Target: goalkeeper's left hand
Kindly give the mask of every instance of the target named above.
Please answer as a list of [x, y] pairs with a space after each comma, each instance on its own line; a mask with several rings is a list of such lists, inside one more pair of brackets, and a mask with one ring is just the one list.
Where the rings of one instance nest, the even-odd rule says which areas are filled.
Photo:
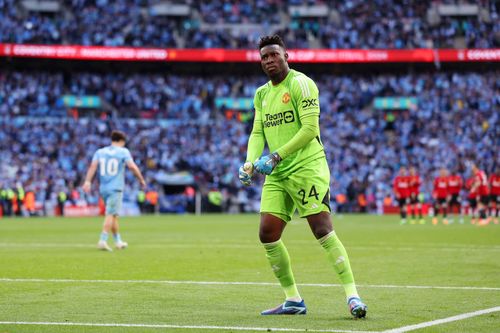
[[267, 175], [270, 175], [274, 169], [278, 164], [281, 160], [281, 158], [278, 153], [275, 152], [271, 154], [266, 156], [263, 156], [257, 160], [254, 164], [254, 168], [260, 173]]
[[250, 186], [252, 181], [253, 167], [252, 163], [248, 162], [247, 161], [244, 165], [240, 166], [239, 171], [239, 179], [241, 183], [247, 186]]

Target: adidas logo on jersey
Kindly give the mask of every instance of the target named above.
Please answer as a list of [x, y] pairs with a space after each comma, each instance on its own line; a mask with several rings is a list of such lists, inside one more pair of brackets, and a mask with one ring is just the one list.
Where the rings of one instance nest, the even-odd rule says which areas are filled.
[[345, 260], [344, 256], [339, 256], [336, 261], [335, 264], [337, 265], [343, 263]]

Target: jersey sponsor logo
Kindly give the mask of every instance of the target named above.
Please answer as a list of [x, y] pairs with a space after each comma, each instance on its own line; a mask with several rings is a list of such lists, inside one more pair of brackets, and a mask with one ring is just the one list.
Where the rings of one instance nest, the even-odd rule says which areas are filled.
[[310, 99], [306, 99], [302, 100], [302, 107], [303, 109], [307, 109], [311, 108], [318, 107], [317, 100], [318, 99], [312, 98]]
[[280, 113], [272, 114], [265, 114], [265, 119], [263, 123], [265, 128], [277, 126], [288, 123], [294, 122], [294, 115], [293, 111], [289, 110], [291, 111], [278, 112]]
[[291, 98], [289, 93], [287, 91], [284, 95], [283, 93], [282, 99], [282, 103], [286, 104], [289, 103], [289, 102]]
[[294, 115], [293, 111], [285, 111], [284, 114], [284, 119], [285, 123], [290, 123], [294, 121]]

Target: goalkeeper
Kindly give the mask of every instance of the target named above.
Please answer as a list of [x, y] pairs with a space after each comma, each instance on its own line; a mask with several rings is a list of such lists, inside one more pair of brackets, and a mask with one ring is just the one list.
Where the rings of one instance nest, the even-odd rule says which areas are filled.
[[[262, 69], [271, 81], [257, 89], [254, 99], [255, 115], [253, 127], [249, 140], [246, 162], [239, 170], [239, 180], [246, 185], [250, 185], [253, 172], [257, 172], [267, 175], [262, 191], [261, 204], [261, 218], [259, 236], [265, 249], [268, 260], [286, 296], [285, 302], [274, 308], [263, 311], [261, 315], [303, 314], [307, 312], [306, 306], [297, 288], [292, 271], [289, 255], [281, 237], [283, 231], [297, 208], [301, 217], [306, 218], [314, 235], [325, 250], [328, 258], [344, 288], [350, 313], [356, 318], [366, 317], [367, 308], [358, 295], [346, 250], [334, 231], [330, 217], [329, 196], [330, 174], [319, 132], [319, 92], [314, 82], [304, 74], [289, 68], [287, 61], [288, 57], [283, 40], [278, 35], [261, 37], [259, 45]], [[271, 154], [261, 157], [266, 142]]]

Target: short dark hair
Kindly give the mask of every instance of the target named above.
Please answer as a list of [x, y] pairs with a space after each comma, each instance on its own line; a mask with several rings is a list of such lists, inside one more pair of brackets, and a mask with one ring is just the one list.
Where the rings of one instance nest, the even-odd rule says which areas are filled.
[[111, 134], [111, 138], [112, 142], [126, 141], [126, 135], [122, 132], [117, 130], [113, 130]]
[[275, 34], [276, 35], [268, 36], [264, 36], [260, 38], [259, 46], [259, 50], [266, 46], [271, 45], [278, 45], [282, 47], [283, 49], [287, 49], [283, 40], [280, 36]]

